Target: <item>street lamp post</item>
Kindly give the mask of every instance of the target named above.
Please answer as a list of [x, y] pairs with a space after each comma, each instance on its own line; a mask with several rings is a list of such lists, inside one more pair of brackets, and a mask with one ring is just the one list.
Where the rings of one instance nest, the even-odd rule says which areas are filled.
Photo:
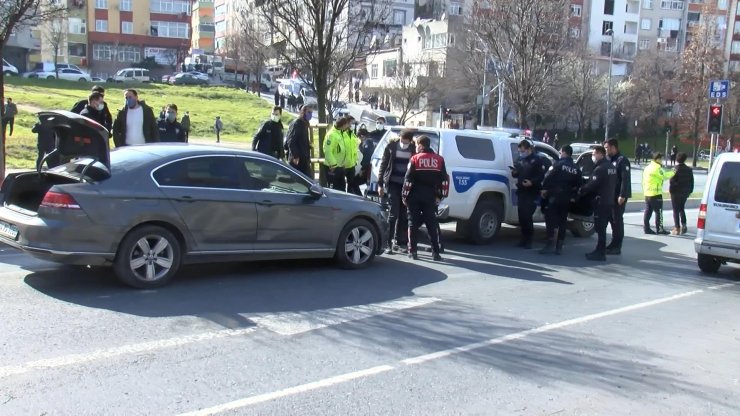
[[608, 29], [604, 34], [611, 37], [609, 56], [609, 71], [608, 84], [606, 106], [605, 125], [604, 141], [609, 140], [609, 125], [610, 111], [611, 99], [612, 77], [613, 48], [614, 44], [614, 33], [612, 29]]
[[481, 112], [480, 125], [483, 126], [485, 125], [485, 109], [486, 103], [485, 105], [486, 89], [486, 75], [487, 71], [488, 53], [486, 48], [486, 52], [484, 53], [483, 72], [482, 94], [481, 97]]
[[669, 146], [670, 136], [672, 132], [672, 128], [670, 122], [672, 118], [673, 102], [669, 101], [666, 107], [666, 114], [668, 119], [666, 129], [665, 150], [664, 157], [666, 161], [666, 165], [668, 165]]

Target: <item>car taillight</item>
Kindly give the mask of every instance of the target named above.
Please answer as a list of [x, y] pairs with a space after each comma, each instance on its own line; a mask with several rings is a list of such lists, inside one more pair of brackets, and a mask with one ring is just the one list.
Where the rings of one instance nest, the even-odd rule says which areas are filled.
[[706, 215], [707, 205], [705, 204], [701, 204], [699, 210], [699, 212], [697, 224], [697, 228], [701, 230], [705, 229]]
[[42, 207], [52, 208], [75, 209], [80, 209], [80, 207], [76, 201], [71, 195], [64, 193], [49, 191], [45, 195], [41, 203]]

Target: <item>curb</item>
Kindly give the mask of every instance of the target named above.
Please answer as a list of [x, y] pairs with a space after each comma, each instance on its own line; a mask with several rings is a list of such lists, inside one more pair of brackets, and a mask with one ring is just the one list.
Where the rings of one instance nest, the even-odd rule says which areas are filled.
[[[625, 212], [630, 213], [640, 212], [644, 211], [645, 207], [645, 201], [628, 200]], [[698, 209], [701, 202], [701, 198], [691, 198], [687, 200], [685, 208], [688, 209]], [[670, 200], [664, 201], [664, 209], [671, 209]]]

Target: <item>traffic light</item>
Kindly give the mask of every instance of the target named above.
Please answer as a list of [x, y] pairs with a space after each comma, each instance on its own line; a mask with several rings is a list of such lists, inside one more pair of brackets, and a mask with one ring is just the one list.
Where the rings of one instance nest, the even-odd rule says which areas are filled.
[[710, 105], [709, 109], [708, 124], [708, 133], [721, 133], [722, 123], [722, 105]]

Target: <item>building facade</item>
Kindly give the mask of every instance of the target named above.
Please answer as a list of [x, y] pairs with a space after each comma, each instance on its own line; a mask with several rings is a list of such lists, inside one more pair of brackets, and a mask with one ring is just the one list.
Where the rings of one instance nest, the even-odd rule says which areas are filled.
[[194, 0], [192, 6], [192, 25], [191, 48], [191, 55], [204, 54], [213, 54], [215, 51], [215, 9], [213, 0]]

